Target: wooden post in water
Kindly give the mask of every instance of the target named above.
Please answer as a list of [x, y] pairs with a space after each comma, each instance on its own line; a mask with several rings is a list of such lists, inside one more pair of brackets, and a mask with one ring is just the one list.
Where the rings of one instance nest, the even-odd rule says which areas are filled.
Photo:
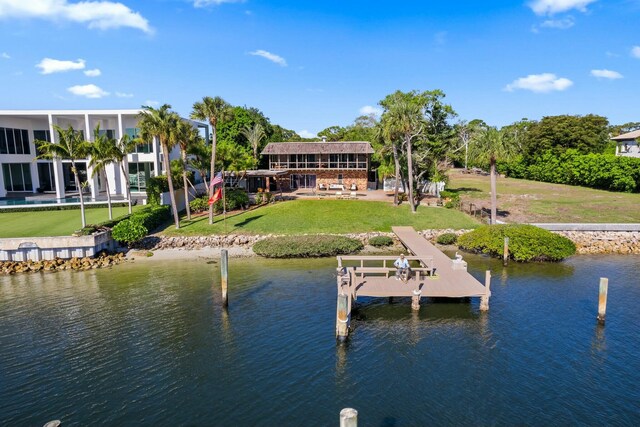
[[358, 411], [352, 408], [343, 408], [340, 413], [340, 427], [357, 427], [358, 422], [357, 421]]
[[507, 266], [508, 265], [509, 253], [509, 237], [504, 237], [503, 257], [503, 266]]
[[345, 342], [348, 336], [349, 323], [348, 300], [348, 295], [344, 294], [339, 294], [337, 300], [336, 332], [337, 340], [341, 342]]
[[491, 295], [490, 288], [491, 277], [491, 273], [488, 269], [485, 274], [485, 295], [481, 296], [480, 310], [483, 311], [488, 311], [489, 309], [489, 299]]
[[605, 325], [606, 310], [608, 291], [608, 278], [600, 278], [599, 289], [599, 297], [598, 314], [597, 318], [599, 325]]
[[222, 299], [222, 303], [224, 307], [228, 307], [228, 249], [221, 249], [221, 279]]
[[412, 310], [417, 311], [419, 311], [420, 307], [421, 290], [417, 289], [412, 291], [413, 295], [412, 298], [412, 302], [411, 306]]

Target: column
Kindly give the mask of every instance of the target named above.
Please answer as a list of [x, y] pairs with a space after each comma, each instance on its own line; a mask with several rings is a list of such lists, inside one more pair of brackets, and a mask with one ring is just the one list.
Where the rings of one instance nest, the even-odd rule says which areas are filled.
[[0, 197], [6, 197], [6, 192], [4, 180], [4, 174], [0, 163]]
[[[94, 169], [90, 167], [87, 161], [87, 179], [90, 185], [91, 197], [94, 202], [99, 194], [99, 190], [98, 175], [93, 176]], [[89, 114], [85, 114], [85, 129], [86, 140], [92, 142], [94, 141], [94, 138], [92, 130], [90, 126]], [[82, 187], [80, 190], [80, 195], [82, 198]]]
[[[61, 199], [65, 197], [65, 191], [64, 178], [62, 164], [61, 159], [57, 158], [53, 158], [53, 162], [54, 178], [55, 182], [56, 196], [57, 199]], [[58, 138], [53, 125], [53, 119], [51, 114], [48, 114], [49, 127], [51, 138], [51, 142], [56, 143]]]

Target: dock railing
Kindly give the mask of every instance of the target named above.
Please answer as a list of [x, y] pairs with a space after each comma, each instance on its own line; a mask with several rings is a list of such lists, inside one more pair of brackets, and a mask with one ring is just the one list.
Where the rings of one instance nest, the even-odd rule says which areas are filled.
[[[396, 270], [393, 264], [399, 256], [361, 256], [356, 255], [352, 256], [337, 256], [338, 268], [348, 267], [352, 267], [353, 273], [362, 277], [366, 275], [374, 275], [383, 274], [388, 277], [389, 273]], [[415, 261], [419, 262], [420, 267], [411, 267], [411, 270], [419, 274], [421, 272], [426, 275], [434, 275], [434, 261], [433, 257], [405, 256], [405, 259], [410, 262]]]

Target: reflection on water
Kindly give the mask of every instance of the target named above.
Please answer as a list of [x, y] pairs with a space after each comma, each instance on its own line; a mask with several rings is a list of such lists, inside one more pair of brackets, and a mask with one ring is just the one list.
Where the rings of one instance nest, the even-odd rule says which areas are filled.
[[[335, 425], [341, 407], [357, 407], [362, 425], [385, 426], [445, 425], [639, 425], [640, 339], [640, 287], [636, 279], [640, 264], [638, 257], [578, 257], [561, 264], [511, 264], [505, 269], [498, 260], [466, 255], [471, 273], [483, 280], [485, 269], [492, 269], [494, 279], [489, 313], [480, 313], [477, 299], [422, 300], [420, 312], [412, 312], [409, 298], [381, 299], [361, 298], [354, 312], [352, 337], [345, 345], [335, 345], [335, 260], [230, 260], [229, 310], [222, 309], [218, 265], [199, 261], [129, 263], [110, 270], [3, 277], [0, 282], [0, 425], [35, 426], [57, 417], [65, 426], [104, 425], [258, 425]], [[610, 277], [610, 290], [606, 327], [596, 326], [598, 277]]]

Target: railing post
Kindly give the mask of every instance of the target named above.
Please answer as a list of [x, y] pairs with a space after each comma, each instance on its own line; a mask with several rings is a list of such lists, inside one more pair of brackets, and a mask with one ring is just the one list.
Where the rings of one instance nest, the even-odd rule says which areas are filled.
[[358, 421], [358, 411], [352, 408], [343, 408], [340, 413], [340, 427], [357, 427]]
[[600, 278], [599, 291], [599, 297], [598, 314], [597, 319], [599, 324], [604, 326], [606, 315], [606, 310], [608, 291], [608, 278]]

